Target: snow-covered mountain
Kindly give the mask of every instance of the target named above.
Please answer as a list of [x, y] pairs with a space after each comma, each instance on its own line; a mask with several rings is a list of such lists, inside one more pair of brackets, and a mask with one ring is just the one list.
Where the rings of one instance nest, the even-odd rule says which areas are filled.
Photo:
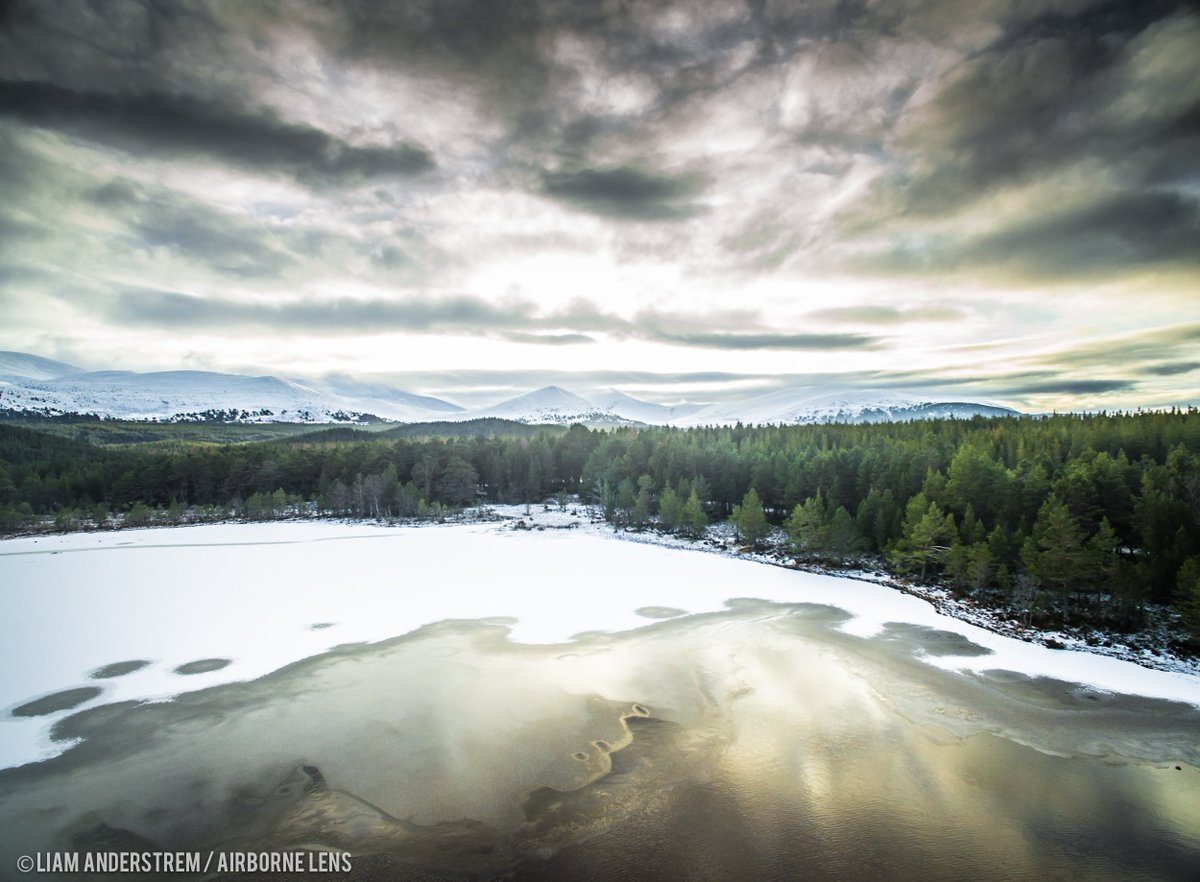
[[860, 390], [833, 392], [804, 387], [783, 389], [741, 400], [710, 405], [671, 422], [683, 426], [746, 424], [868, 423], [943, 418], [968, 419], [977, 415], [988, 417], [1013, 415], [1018, 412], [1005, 407], [975, 402], [940, 400], [936, 398], [876, 390]]
[[613, 389], [601, 395], [593, 397], [593, 403], [602, 411], [614, 414], [626, 420], [650, 424], [676, 424], [703, 409], [707, 405], [696, 403], [686, 403], [675, 405], [664, 405], [643, 401]]
[[400, 422], [459, 421], [492, 416], [526, 423], [609, 425], [648, 424], [683, 426], [897, 421], [934, 418], [1012, 415], [1016, 411], [985, 403], [947, 400], [929, 395], [868, 390], [835, 390], [807, 387], [787, 388], [734, 401], [664, 405], [641, 400], [614, 389], [586, 398], [553, 384], [492, 405], [465, 409], [442, 399], [410, 393], [402, 387], [402, 376], [374, 375], [360, 378], [336, 373], [312, 380], [185, 370], [147, 373], [123, 371], [86, 372], [67, 364], [20, 353], [0, 352], [0, 411], [49, 415], [77, 413], [132, 420], [215, 420], [219, 421], [333, 423], [357, 422], [372, 416]]
[[614, 414], [604, 411], [588, 400], [557, 386], [550, 385], [507, 400], [495, 405], [477, 409], [461, 414], [458, 418], [494, 417], [528, 423], [567, 424], [577, 422], [588, 423], [621, 421]]
[[27, 380], [46, 380], [69, 375], [81, 373], [83, 369], [61, 362], [30, 354], [7, 351], [0, 351], [0, 382], [19, 382]]
[[177, 371], [142, 373], [122, 371], [80, 372], [51, 379], [25, 379], [0, 386], [0, 410], [56, 415], [68, 413], [91, 414], [114, 419], [171, 421], [204, 419], [245, 422], [276, 422], [335, 423], [360, 421], [367, 414], [400, 421], [422, 421], [439, 418], [462, 409], [445, 401], [413, 395], [400, 390], [382, 389], [377, 397], [369, 394], [371, 388], [333, 380], [325, 386], [271, 376], [252, 376], [201, 371]]

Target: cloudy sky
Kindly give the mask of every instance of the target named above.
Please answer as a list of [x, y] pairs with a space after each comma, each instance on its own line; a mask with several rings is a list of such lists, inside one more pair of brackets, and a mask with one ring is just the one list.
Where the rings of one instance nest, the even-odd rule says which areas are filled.
[[1031, 410], [1200, 404], [1200, 4], [1183, 0], [756, 0], [746, 3], [462, 0], [395, 2], [5, 2], [0, 3], [0, 345], [97, 368], [384, 372], [407, 375], [414, 390], [466, 401], [475, 392], [525, 391], [546, 376], [580, 391], [609, 384], [654, 401], [709, 400], [790, 383], [931, 389]]

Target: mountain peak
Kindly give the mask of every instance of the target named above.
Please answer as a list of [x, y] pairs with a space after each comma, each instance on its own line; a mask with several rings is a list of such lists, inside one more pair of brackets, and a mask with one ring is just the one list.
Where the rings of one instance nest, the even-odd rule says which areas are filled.
[[597, 409], [589, 401], [569, 391], [555, 385], [549, 385], [509, 399], [487, 409], [487, 414], [518, 419], [530, 419], [552, 414], [560, 418], [568, 416], [583, 416]]
[[82, 369], [73, 365], [34, 355], [9, 351], [0, 351], [0, 379], [17, 380], [47, 380], [69, 375], [82, 373]]

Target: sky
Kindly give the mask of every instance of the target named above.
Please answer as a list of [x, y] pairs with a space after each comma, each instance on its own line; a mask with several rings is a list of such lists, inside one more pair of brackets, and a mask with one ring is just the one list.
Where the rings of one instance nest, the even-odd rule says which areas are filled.
[[457, 400], [531, 389], [549, 378], [580, 393], [611, 386], [652, 401], [717, 400], [790, 386], [920, 390], [1036, 411], [1200, 405], [1200, 3], [1183, 0], [812, 0], [735, 2], [568, 2], [564, 0], [362, 2], [31, 2], [0, 0], [0, 346], [95, 368], [248, 370], [291, 375], [390, 373], [418, 392]]

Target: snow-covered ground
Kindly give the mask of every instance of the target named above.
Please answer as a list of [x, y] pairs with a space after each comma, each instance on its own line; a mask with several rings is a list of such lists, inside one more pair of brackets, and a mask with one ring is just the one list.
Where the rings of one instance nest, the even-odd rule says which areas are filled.
[[[1200, 676], [1150, 669], [1122, 660], [1026, 643], [942, 614], [925, 600], [878, 583], [771, 566], [725, 554], [706, 555], [668, 546], [671, 541], [629, 542], [575, 509], [511, 506], [493, 509], [499, 521], [419, 527], [390, 527], [332, 522], [237, 524], [73, 534], [0, 540], [0, 765], [10, 766], [46, 757], [64, 748], [49, 741], [50, 726], [70, 709], [33, 717], [12, 715], [33, 701], [73, 689], [93, 687], [101, 692], [75, 709], [121, 700], [165, 699], [185, 691], [256, 677], [341, 644], [378, 641], [442, 620], [502, 617], [511, 622], [511, 640], [539, 644], [567, 642], [580, 632], [620, 632], [643, 626], [673, 610], [694, 613], [721, 611], [732, 597], [833, 605], [852, 614], [843, 630], [868, 639], [890, 622], [905, 622], [958, 633], [991, 654], [925, 658], [933, 666], [966, 670], [1002, 669], [1084, 684], [1094, 689], [1182, 701], [1200, 707]], [[90, 675], [106, 666], [135, 660], [149, 663], [123, 676], [96, 679]], [[201, 673], [180, 673], [180, 665], [215, 659], [229, 664]]]

